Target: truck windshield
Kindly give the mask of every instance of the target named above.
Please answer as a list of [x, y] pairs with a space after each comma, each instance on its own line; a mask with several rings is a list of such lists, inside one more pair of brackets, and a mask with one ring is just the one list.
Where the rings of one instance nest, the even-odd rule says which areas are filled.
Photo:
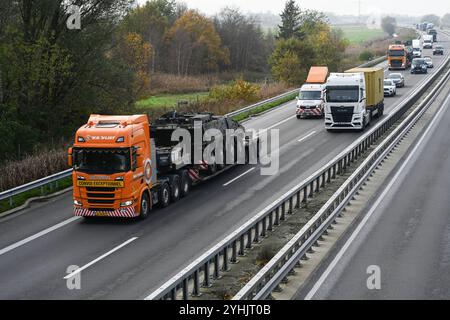
[[347, 102], [358, 102], [359, 100], [359, 87], [355, 86], [356, 87], [346, 87], [342, 88], [334, 87], [329, 87], [328, 86], [326, 95], [327, 99], [327, 102], [340, 102], [344, 103]]
[[320, 100], [322, 99], [321, 95], [321, 91], [300, 91], [299, 96], [299, 100]]
[[389, 50], [388, 53], [389, 56], [396, 57], [401, 57], [405, 55], [405, 51], [403, 50]]
[[84, 149], [74, 149], [74, 170], [82, 172], [104, 174], [110, 174], [130, 171], [130, 149], [112, 149], [114, 148], [106, 149], [86, 148]]

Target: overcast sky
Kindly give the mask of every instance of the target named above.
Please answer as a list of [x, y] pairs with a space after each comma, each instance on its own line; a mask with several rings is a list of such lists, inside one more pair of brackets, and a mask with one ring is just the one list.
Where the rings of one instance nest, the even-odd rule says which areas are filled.
[[[361, 6], [361, 13], [363, 15], [376, 13], [383, 14], [393, 13], [397, 14], [414, 15], [420, 16], [425, 14], [432, 13], [439, 15], [450, 12], [450, 0], [360, 0]], [[270, 11], [277, 14], [281, 12], [285, 4], [285, 0], [184, 0], [188, 7], [198, 9], [203, 12], [210, 15], [217, 13], [222, 8], [226, 6], [233, 6], [241, 8], [243, 12], [254, 12], [256, 13]], [[298, 0], [297, 2], [302, 8], [315, 9], [321, 11], [333, 12], [339, 14], [345, 14], [358, 15], [358, 0]], [[146, 0], [137, 0], [141, 4], [146, 2]]]

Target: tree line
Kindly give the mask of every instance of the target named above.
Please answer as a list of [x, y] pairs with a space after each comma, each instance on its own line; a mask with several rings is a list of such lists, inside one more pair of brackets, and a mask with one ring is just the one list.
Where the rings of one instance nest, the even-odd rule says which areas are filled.
[[[1, 0], [0, 5], [0, 137], [0, 161], [17, 159], [66, 138], [70, 140], [74, 131], [92, 113], [116, 114], [133, 112], [136, 101], [150, 92], [152, 73], [167, 73], [181, 76], [217, 73], [259, 73], [292, 85], [299, 85], [303, 81], [310, 66], [314, 64], [327, 65], [331, 70], [338, 69], [347, 44], [339, 30], [331, 29], [325, 16], [320, 12], [302, 9], [292, 0], [287, 1], [278, 31], [263, 30], [255, 17], [245, 15], [235, 8], [225, 8], [213, 17], [209, 17], [174, 0], [150, 0], [141, 6], [136, 6], [133, 0]], [[81, 29], [71, 29], [66, 26], [72, 14], [70, 4], [80, 7]]]

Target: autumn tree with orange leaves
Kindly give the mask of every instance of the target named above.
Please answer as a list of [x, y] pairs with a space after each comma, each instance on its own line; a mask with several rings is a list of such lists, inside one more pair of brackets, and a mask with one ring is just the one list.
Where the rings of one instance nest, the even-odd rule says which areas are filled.
[[166, 41], [169, 47], [169, 71], [181, 75], [185, 75], [212, 72], [217, 71], [220, 65], [225, 65], [229, 64], [229, 50], [223, 46], [220, 38], [212, 22], [205, 16], [194, 10], [188, 10], [181, 16], [167, 32], [165, 36]]

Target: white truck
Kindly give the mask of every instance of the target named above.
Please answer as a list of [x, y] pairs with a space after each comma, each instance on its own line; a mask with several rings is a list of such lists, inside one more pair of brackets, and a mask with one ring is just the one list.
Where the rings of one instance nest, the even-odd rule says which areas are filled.
[[323, 66], [311, 66], [306, 82], [300, 89], [297, 102], [297, 106], [296, 115], [298, 119], [309, 117], [324, 117], [324, 98], [323, 93], [326, 80], [328, 76], [328, 68]]
[[423, 49], [432, 49], [433, 47], [433, 35], [423, 35]]
[[422, 55], [421, 47], [419, 39], [414, 39], [413, 41], [412, 39], [413, 56], [415, 58], [420, 58]]
[[382, 68], [355, 68], [346, 71], [345, 73], [331, 73], [327, 81], [325, 88], [325, 127], [328, 131], [338, 129], [344, 129], [363, 130], [370, 122], [373, 117], [378, 117], [382, 116], [384, 109], [384, 91], [383, 87], [384, 71]]

